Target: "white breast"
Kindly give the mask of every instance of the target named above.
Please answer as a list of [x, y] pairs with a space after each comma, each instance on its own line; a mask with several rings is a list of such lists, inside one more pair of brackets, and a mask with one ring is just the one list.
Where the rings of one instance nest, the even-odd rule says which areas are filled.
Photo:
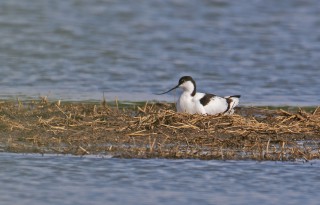
[[194, 105], [192, 100], [192, 96], [188, 93], [182, 93], [182, 94], [179, 98], [177, 102], [177, 111], [180, 112], [184, 112], [192, 114], [196, 113], [194, 111]]
[[182, 93], [182, 94], [177, 102], [177, 111], [180, 112], [184, 112], [192, 114], [198, 113], [196, 114], [206, 114], [206, 112], [203, 106], [201, 105], [200, 100], [205, 94], [203, 93], [195, 93], [197, 94], [193, 97], [189, 94], [191, 93]]

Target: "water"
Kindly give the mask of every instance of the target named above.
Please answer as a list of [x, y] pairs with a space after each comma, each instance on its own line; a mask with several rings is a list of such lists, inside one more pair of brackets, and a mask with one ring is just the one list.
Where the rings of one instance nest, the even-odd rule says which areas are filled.
[[171, 160], [151, 159], [147, 160], [133, 159], [117, 159], [96, 157], [92, 156], [81, 158], [80, 157], [47, 155], [43, 156], [30, 154], [26, 155], [16, 154], [0, 153], [0, 196], [1, 204], [15, 204], [19, 205], [28, 204], [131, 204], [167, 204], [171, 205], [182, 204], [244, 204], [248, 205], [259, 204], [318, 204], [320, 197], [318, 193], [320, 185], [319, 171], [320, 161], [313, 161], [305, 163], [299, 162], [265, 162], [243, 161], [211, 161], [189, 160]]
[[[241, 105], [319, 105], [320, 25], [320, 1], [279, 0], [201, 0], [56, 0], [0, 1], [0, 99], [36, 98], [40, 95], [46, 95], [50, 98], [68, 100], [101, 100], [104, 92], [107, 100], [119, 99], [132, 101], [153, 100], [174, 101], [178, 93], [174, 92], [170, 95], [156, 96], [154, 92], [162, 92], [174, 86], [182, 75], [192, 75], [197, 82], [199, 91], [225, 95], [242, 94]], [[0, 204], [202, 204], [319, 204], [319, 161], [305, 163], [277, 162], [175, 160], [146, 160], [112, 159], [96, 157], [47, 156], [0, 153]]]
[[319, 105], [320, 98], [318, 94], [319, 83], [320, 47], [320, 1], [282, 0], [240, 0], [234, 1], [186, 0], [90, 0], [54, 0], [11, 0], [0, 2], [0, 78], [1, 98], [33, 98], [42, 95], [65, 100], [100, 100], [104, 91], [107, 99], [112, 100], [116, 97], [123, 100], [137, 101], [146, 100], [164, 100], [173, 101], [175, 93], [171, 95], [157, 96], [151, 93], [164, 91], [175, 85], [182, 75], [191, 75], [196, 79], [200, 91], [214, 93], [220, 95], [241, 94], [243, 105], [271, 104], [280, 105], [286, 104], [297, 105]]

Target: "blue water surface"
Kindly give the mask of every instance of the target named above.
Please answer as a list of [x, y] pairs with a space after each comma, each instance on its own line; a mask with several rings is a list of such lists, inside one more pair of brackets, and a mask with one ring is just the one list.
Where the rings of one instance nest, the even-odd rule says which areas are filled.
[[245, 161], [217, 161], [149, 159], [117, 159], [99, 156], [80, 157], [51, 155], [21, 154], [0, 153], [0, 198], [1, 204], [15, 204], [19, 205], [30, 204], [87, 204], [151, 204], [155, 205], [160, 204], [176, 205], [181, 204], [244, 204], [248, 205], [263, 204], [302, 204], [315, 205], [319, 203], [320, 197], [318, 192], [320, 185], [319, 171], [320, 161], [300, 162], [267, 162]]
[[242, 94], [242, 105], [319, 105], [320, 25], [320, 1], [282, 0], [236, 0], [215, 1], [207, 0], [120, 0], [54, 0], [12, 0], [0, 2], [0, 78], [1, 98], [36, 98], [40, 95], [62, 100], [101, 100], [104, 92], [107, 100], [119, 99], [132, 101], [153, 100], [174, 101], [179, 93], [162, 96], [152, 95], [173, 87], [182, 75], [192, 75], [198, 83], [199, 91], [223, 95]]

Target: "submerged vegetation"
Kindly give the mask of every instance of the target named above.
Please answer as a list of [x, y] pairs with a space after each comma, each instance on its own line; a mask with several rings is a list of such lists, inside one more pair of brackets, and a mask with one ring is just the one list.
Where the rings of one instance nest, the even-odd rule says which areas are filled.
[[213, 116], [193, 115], [175, 112], [174, 104], [162, 103], [145, 103], [126, 105], [117, 102], [111, 103], [104, 101], [100, 103], [70, 103], [50, 102], [44, 98], [37, 101], [15, 102], [4, 101], [0, 103], [0, 151], [13, 152], [53, 153], [81, 155], [95, 154], [108, 155], [125, 158], [187, 158], [210, 159], [243, 159], [266, 160], [289, 160], [302, 159], [307, 160], [320, 158], [320, 109], [316, 108], [303, 109], [297, 108], [293, 110], [277, 108], [271, 109], [252, 107], [241, 107], [237, 109], [235, 114], [230, 116], [219, 115]]

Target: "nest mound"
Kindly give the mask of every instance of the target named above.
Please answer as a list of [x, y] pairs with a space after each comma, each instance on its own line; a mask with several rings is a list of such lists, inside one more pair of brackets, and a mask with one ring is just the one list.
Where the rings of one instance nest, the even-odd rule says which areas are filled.
[[89, 154], [103, 154], [126, 158], [186, 158], [209, 159], [243, 159], [266, 160], [288, 160], [303, 159], [307, 160], [320, 158], [320, 109], [314, 109], [308, 112], [300, 109], [290, 112], [280, 109], [274, 110], [251, 107], [244, 107], [237, 109], [235, 114], [230, 116], [220, 115], [211, 116], [193, 115], [175, 112], [173, 104], [159, 103], [147, 103], [143, 106], [132, 108], [109, 107], [106, 102], [98, 103], [50, 103], [46, 100], [23, 103], [6, 102], [0, 103], [0, 150], [12, 152], [28, 152], [84, 155]]

